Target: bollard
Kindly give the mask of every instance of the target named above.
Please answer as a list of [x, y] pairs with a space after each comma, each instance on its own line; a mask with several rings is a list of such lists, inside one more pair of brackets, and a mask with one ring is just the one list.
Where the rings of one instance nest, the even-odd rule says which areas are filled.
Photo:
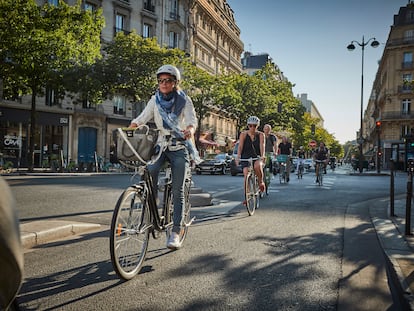
[[413, 179], [414, 160], [409, 158], [408, 162], [408, 175], [407, 186], [406, 207], [406, 220], [405, 231], [405, 235], [411, 235], [411, 205], [413, 185], [412, 186], [413, 180]]
[[393, 217], [395, 216], [394, 201], [395, 201], [394, 196], [394, 162], [392, 159], [390, 162], [391, 169], [390, 180], [390, 216]]

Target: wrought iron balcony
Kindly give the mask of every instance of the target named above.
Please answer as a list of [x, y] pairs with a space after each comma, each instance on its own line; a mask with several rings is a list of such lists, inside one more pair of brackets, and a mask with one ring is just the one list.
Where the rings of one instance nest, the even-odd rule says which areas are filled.
[[382, 112], [381, 115], [381, 120], [409, 120], [414, 119], [414, 112], [408, 111], [391, 111], [387, 112]]
[[408, 93], [412, 93], [414, 88], [413, 87], [411, 83], [406, 83], [408, 84], [399, 85], [398, 88], [398, 93], [402, 93], [406, 94]]

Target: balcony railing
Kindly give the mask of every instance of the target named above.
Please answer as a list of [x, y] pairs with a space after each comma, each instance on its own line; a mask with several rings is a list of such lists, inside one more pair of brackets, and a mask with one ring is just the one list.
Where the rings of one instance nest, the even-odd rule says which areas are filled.
[[115, 34], [119, 32], [122, 32], [126, 35], [130, 33], [130, 31], [116, 27], [114, 27], [114, 30]]
[[404, 45], [414, 44], [414, 37], [405, 37], [407, 38], [402, 38], [392, 39], [387, 41], [387, 46], [391, 46]]
[[414, 65], [413, 67], [414, 63], [412, 61], [410, 62], [403, 62], [401, 66], [402, 69], [413, 69]]
[[398, 93], [412, 93], [413, 91], [413, 87], [411, 83], [410, 84], [406, 84], [400, 85], [398, 87]]
[[407, 120], [414, 119], [414, 112], [408, 111], [391, 111], [387, 112], [382, 112], [381, 116], [381, 120]]

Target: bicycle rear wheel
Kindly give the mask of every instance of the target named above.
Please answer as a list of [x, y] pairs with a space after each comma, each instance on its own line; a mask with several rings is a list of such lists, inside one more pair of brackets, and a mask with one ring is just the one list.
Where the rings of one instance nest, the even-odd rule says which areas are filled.
[[253, 215], [255, 210], [257, 206], [257, 198], [255, 186], [255, 180], [254, 176], [250, 173], [246, 176], [245, 185], [245, 190], [246, 206], [249, 216]]
[[115, 207], [111, 223], [110, 236], [110, 254], [113, 267], [118, 276], [128, 281], [138, 274], [145, 258], [149, 240], [149, 236], [151, 225], [149, 211], [146, 203], [135, 187], [129, 187], [121, 195]]

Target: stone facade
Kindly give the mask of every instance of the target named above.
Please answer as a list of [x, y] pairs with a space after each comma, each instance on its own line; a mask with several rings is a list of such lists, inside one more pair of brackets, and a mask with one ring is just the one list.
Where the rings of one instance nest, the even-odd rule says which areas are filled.
[[[383, 167], [389, 168], [391, 158], [398, 162], [398, 169], [404, 169], [406, 165], [405, 137], [414, 130], [414, 115], [412, 105], [414, 101], [413, 83], [414, 65], [414, 4], [409, 4], [405, 7], [401, 7], [398, 14], [394, 15], [394, 22], [389, 33], [388, 39], [380, 62], [367, 108], [364, 113], [363, 122], [363, 129], [364, 137], [363, 150], [367, 157], [371, 157]], [[376, 124], [377, 120], [381, 124], [378, 130]]]
[[[201, 68], [214, 75], [229, 72], [241, 72], [240, 56], [243, 50], [243, 44], [240, 39], [240, 31], [235, 23], [232, 10], [225, 0], [115, 0], [111, 1], [95, 0], [83, 0], [84, 9], [94, 10], [102, 7], [105, 25], [101, 35], [102, 43], [110, 42], [119, 31], [126, 33], [134, 31], [144, 37], [156, 37], [160, 45], [172, 48], [179, 48], [189, 53], [192, 61]], [[128, 125], [130, 120], [142, 110], [145, 103], [133, 103], [123, 97], [116, 96], [98, 106], [76, 105], [68, 98], [55, 102], [52, 96], [37, 99], [37, 112], [50, 118], [50, 123], [46, 118], [38, 124], [35, 146], [35, 166], [41, 166], [52, 157], [59, 157], [62, 162], [91, 162], [98, 156], [110, 160], [111, 146], [114, 145], [113, 130]], [[26, 115], [30, 110], [30, 96], [24, 96], [17, 102], [0, 100], [0, 136], [4, 138], [0, 148], [0, 154], [7, 160], [13, 161], [15, 166], [23, 166], [27, 164], [28, 119]], [[216, 142], [204, 145], [208, 152], [227, 149], [226, 142], [236, 140], [236, 121], [223, 112], [212, 107], [212, 114], [202, 122], [202, 130], [205, 134], [212, 133]], [[57, 4], [58, 0], [37, 0], [39, 5], [46, 3]], [[77, 0], [68, 0], [67, 4], [74, 4]]]

